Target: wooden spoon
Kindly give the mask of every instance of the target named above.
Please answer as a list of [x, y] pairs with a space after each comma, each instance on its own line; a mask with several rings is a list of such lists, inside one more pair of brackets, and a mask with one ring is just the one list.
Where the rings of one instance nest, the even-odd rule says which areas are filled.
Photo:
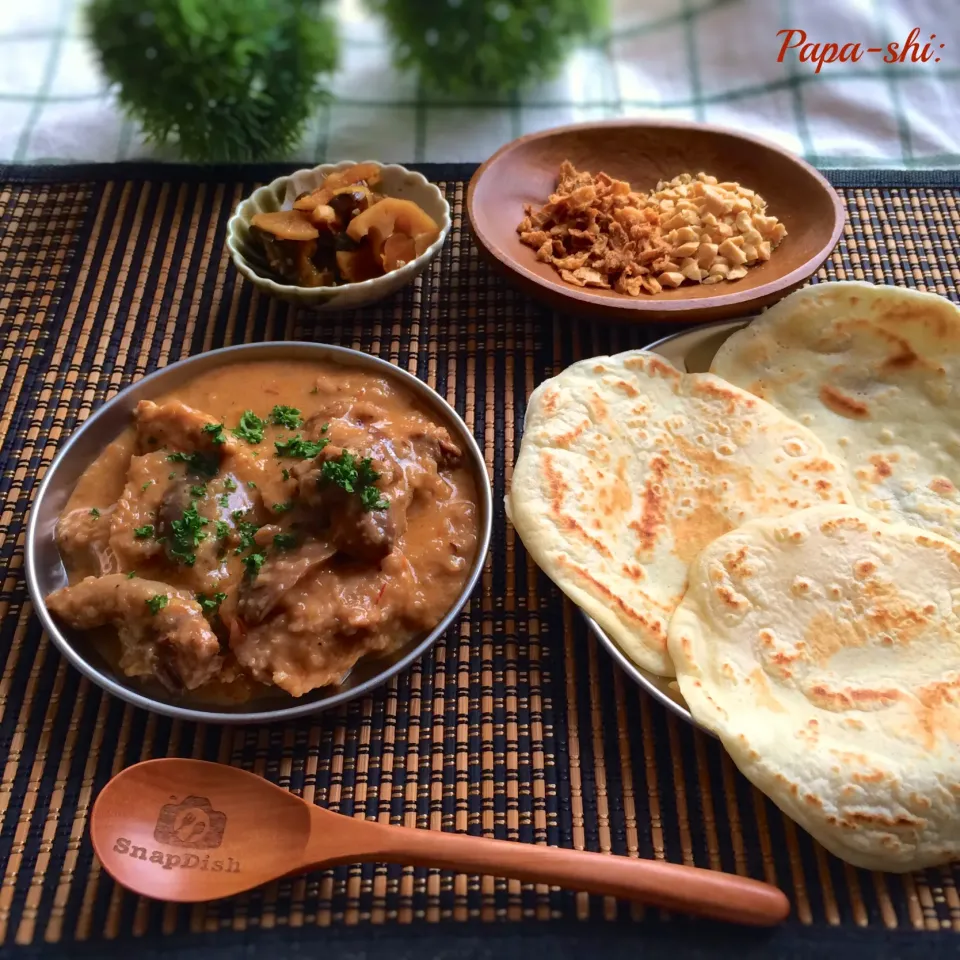
[[278, 878], [344, 863], [375, 861], [435, 867], [569, 887], [637, 900], [660, 907], [743, 924], [775, 925], [789, 913], [789, 901], [778, 888], [749, 878], [681, 865], [396, 826], [351, 818], [319, 808], [251, 773], [225, 765], [190, 759], [169, 758], [147, 761], [125, 769], [108, 783], [94, 804], [89, 827], [94, 848], [106, 871], [120, 884], [141, 895], [176, 902], [200, 902], [240, 893]]

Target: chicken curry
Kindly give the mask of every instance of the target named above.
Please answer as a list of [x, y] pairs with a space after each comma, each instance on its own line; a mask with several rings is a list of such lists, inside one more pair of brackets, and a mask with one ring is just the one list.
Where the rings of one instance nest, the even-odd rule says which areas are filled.
[[274, 361], [233, 364], [208, 373], [157, 401], [140, 401], [132, 425], [84, 472], [59, 521], [56, 535], [71, 584], [48, 596], [49, 611], [75, 629], [113, 628], [119, 643], [119, 666], [128, 676], [154, 678], [172, 692], [194, 691], [243, 701], [273, 685], [295, 696], [341, 681], [362, 656], [390, 653], [436, 625], [456, 601], [468, 577], [478, 542], [477, 489], [452, 436], [395, 383], [368, 372], [315, 362]]

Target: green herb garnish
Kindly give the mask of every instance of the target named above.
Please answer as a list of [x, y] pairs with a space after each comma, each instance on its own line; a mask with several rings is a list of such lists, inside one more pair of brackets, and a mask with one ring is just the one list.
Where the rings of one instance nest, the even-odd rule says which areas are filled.
[[175, 520], [170, 523], [172, 535], [169, 551], [170, 558], [192, 567], [196, 560], [195, 549], [206, 536], [201, 529], [211, 521], [199, 515], [195, 501], [184, 511], [180, 520]]
[[168, 474], [168, 479], [171, 480], [176, 479], [177, 475], [178, 474], [174, 471]]
[[195, 597], [204, 613], [208, 614], [215, 613], [218, 609], [220, 605], [227, 597], [226, 593], [218, 592], [209, 597], [202, 593], [197, 593]]
[[142, 492], [146, 491], [155, 481], [153, 480], [147, 480], [141, 487]]
[[257, 485], [256, 483], [252, 481], [248, 481], [247, 483], [247, 487], [251, 489], [257, 489]]
[[264, 439], [264, 428], [266, 425], [266, 421], [260, 418], [250, 410], [246, 410], [241, 416], [238, 426], [232, 430], [233, 434], [243, 440], [254, 445], [259, 444]]
[[216, 538], [222, 540], [229, 536], [230, 530], [230, 526], [225, 521], [219, 520], [215, 522], [215, 530]]
[[229, 507], [230, 502], [228, 494], [222, 494], [217, 497], [217, 501], [218, 505], [224, 508]]
[[211, 435], [211, 442], [215, 445], [221, 445], [225, 443], [225, 437], [223, 436], [224, 424], [220, 423], [211, 423], [206, 425], [202, 428], [202, 432]]
[[326, 437], [316, 441], [305, 440], [298, 435], [287, 440], [275, 441], [276, 455], [280, 457], [287, 457], [301, 459], [311, 459], [317, 456], [330, 442]]
[[361, 501], [366, 511], [383, 510], [389, 508], [389, 500], [381, 496], [379, 489], [374, 486], [367, 486], [360, 491]]
[[291, 406], [281, 405], [275, 405], [272, 410], [270, 416], [271, 422], [278, 426], [293, 430], [298, 428], [302, 423], [301, 414], [299, 410]]
[[296, 545], [297, 541], [297, 537], [293, 534], [287, 533], [279, 533], [274, 536], [273, 541], [274, 546], [278, 549], [289, 549]]
[[266, 559], [265, 553], [255, 553], [249, 555], [243, 559], [247, 574], [252, 578], [257, 576]]
[[288, 481], [290, 477], [290, 473], [288, 469], [283, 469], [281, 473], [283, 481]]
[[287, 512], [295, 507], [293, 501], [286, 501], [288, 502], [276, 503], [272, 507], [273, 512], [280, 514]]
[[165, 594], [158, 594], [148, 599], [147, 598], [146, 603], [152, 615], [158, 614], [163, 608], [167, 606], [169, 597]]
[[[196, 452], [188, 454], [177, 452], [167, 456], [167, 460], [173, 462], [181, 462], [187, 465], [188, 470], [201, 476], [213, 477], [217, 474], [218, 464], [215, 457]], [[171, 474], [170, 479], [174, 478], [176, 474]]]
[[136, 539], [145, 539], [153, 537], [155, 528], [150, 524], [134, 528], [134, 535]]
[[206, 489], [205, 485], [194, 485], [190, 487], [190, 491], [191, 495], [195, 498], [203, 498], [206, 494]]
[[241, 509], [237, 509], [232, 512], [231, 517], [236, 521], [240, 521], [245, 516], [247, 511]]
[[228, 475], [224, 480], [224, 489], [230, 492], [236, 491], [237, 485], [233, 478]]
[[239, 544], [234, 553], [239, 554], [255, 546], [255, 542], [254, 538], [259, 528], [257, 524], [240, 520], [237, 524], [236, 531], [240, 539]]
[[136, 577], [137, 575], [136, 571], [129, 571], [126, 575], [127, 580], [128, 579], [132, 579]]
[[355, 456], [345, 449], [338, 458], [326, 461], [322, 464], [320, 484], [328, 483], [339, 487], [347, 493], [359, 495], [363, 506], [366, 511], [385, 509], [389, 506], [389, 501], [382, 497], [375, 484], [381, 475], [373, 468], [371, 458], [365, 458], [358, 462]]
[[98, 508], [95, 507], [90, 509], [90, 515], [95, 519], [100, 519], [101, 514]]

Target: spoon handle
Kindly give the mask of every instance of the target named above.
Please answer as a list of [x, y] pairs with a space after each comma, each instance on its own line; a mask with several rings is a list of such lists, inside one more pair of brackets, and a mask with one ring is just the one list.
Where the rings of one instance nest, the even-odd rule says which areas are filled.
[[[348, 828], [350, 853], [336, 858], [338, 862], [378, 861], [448, 869], [467, 874], [484, 874], [589, 891], [639, 901], [671, 910], [750, 925], [773, 926], [789, 914], [790, 902], [781, 890], [764, 882], [716, 871], [656, 861], [550, 847], [352, 820]], [[330, 865], [329, 854], [321, 859]]]

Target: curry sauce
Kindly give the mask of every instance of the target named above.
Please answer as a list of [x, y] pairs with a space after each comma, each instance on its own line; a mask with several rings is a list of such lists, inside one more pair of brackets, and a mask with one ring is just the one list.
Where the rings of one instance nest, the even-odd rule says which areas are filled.
[[362, 656], [388, 654], [436, 626], [455, 602], [467, 580], [478, 544], [477, 490], [456, 443], [446, 429], [391, 380], [333, 363], [266, 361], [233, 364], [208, 372], [163, 398], [139, 403], [132, 425], [82, 475], [58, 523], [57, 538], [71, 584], [48, 597], [50, 612], [75, 629], [110, 628], [120, 670], [196, 699], [242, 699], [277, 688], [295, 696], [341, 681]]

